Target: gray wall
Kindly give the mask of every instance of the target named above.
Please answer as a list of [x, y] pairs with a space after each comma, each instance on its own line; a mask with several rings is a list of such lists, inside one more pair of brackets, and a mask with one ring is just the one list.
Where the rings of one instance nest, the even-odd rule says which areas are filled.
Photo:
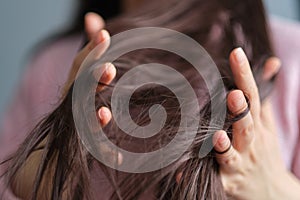
[[299, 0], [264, 0], [267, 6], [267, 10], [273, 15], [278, 15], [283, 17], [288, 18], [295, 20], [299, 20], [300, 16], [299, 10], [300, 8], [300, 4]]
[[0, 5], [0, 53], [0, 116], [9, 102], [21, 76], [26, 64], [26, 56], [34, 45], [39, 41], [57, 30], [59, 30], [67, 23], [74, 8], [74, 0], [27, 0], [23, 1], [17, 0], [1, 0]]
[[[67, 23], [71, 13], [74, 8], [74, 4], [75, 0], [28, 0], [24, 1], [16, 0], [1, 0], [0, 5], [0, 23], [1, 27], [0, 48], [0, 100], [0, 117], [18, 83], [26, 63], [25, 55], [30, 51], [31, 47], [43, 38], [54, 32], [62, 27]], [[298, 11], [299, 7], [298, 0], [265, 0], [268, 6], [268, 10], [274, 14], [295, 19], [299, 17]]]

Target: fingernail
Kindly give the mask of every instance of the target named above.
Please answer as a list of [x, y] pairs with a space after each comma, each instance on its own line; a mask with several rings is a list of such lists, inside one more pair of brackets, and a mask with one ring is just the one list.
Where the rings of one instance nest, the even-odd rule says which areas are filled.
[[183, 174], [184, 173], [180, 172], [176, 175], [176, 180], [177, 184], [179, 184]]
[[102, 38], [101, 42], [105, 41], [106, 40], [110, 37], [108, 31], [106, 30], [101, 30], [101, 40]]
[[93, 40], [93, 45], [96, 46], [101, 43], [108, 39], [109, 38], [109, 34], [108, 31], [104, 30], [102, 30], [97, 34], [95, 34], [95, 35], [92, 40]]
[[245, 53], [242, 48], [237, 48], [235, 51], [235, 60], [238, 64], [242, 64], [247, 58]]
[[238, 114], [238, 112], [242, 110], [247, 104], [245, 97], [242, 91], [238, 90], [237, 90], [230, 92], [230, 100], [228, 100], [228, 105], [229, 111], [233, 114]]
[[113, 69], [112, 70], [113, 65], [110, 63], [105, 63], [105, 69], [102, 77], [103, 79], [107, 79], [110, 75], [111, 74]]
[[226, 135], [222, 134], [220, 134], [218, 142], [219, 147], [222, 149], [226, 148], [227, 147], [227, 143], [228, 143]]
[[120, 153], [118, 153], [118, 164], [119, 166], [122, 165], [123, 161], [123, 155]]
[[98, 44], [103, 42], [109, 38], [109, 32], [108, 34], [107, 30], [102, 30], [100, 31], [100, 35], [99, 39]]
[[99, 116], [100, 120], [102, 120], [107, 119], [108, 115], [107, 110], [106, 111], [105, 107], [101, 107], [103, 108], [100, 108], [99, 112]]
[[236, 109], [240, 109], [244, 106], [246, 102], [244, 96], [241, 96], [237, 98], [231, 103], [233, 104], [232, 107]]

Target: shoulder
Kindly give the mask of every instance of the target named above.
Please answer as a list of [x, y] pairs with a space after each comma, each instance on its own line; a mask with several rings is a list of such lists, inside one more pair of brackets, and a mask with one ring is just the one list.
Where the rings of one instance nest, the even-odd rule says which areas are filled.
[[[284, 36], [282, 37], [290, 36], [294, 36], [291, 38], [285, 38], [288, 39], [297, 39], [300, 33], [300, 23], [297, 21], [287, 19], [278, 17], [271, 17], [270, 20], [270, 27], [272, 32], [275, 37], [278, 36]], [[297, 40], [300, 41], [300, 39]]]
[[54, 83], [61, 84], [61, 82], [65, 80], [72, 66], [73, 61], [76, 55], [80, 49], [83, 42], [83, 37], [80, 35], [76, 35], [72, 36], [63, 37], [54, 41], [48, 43], [37, 49], [31, 57], [26, 69], [25, 74], [30, 80], [38, 81], [40, 83]]
[[73, 61], [82, 44], [82, 36], [78, 35], [74, 36], [66, 37], [61, 38], [49, 43], [38, 49], [31, 58], [28, 64], [24, 74], [21, 86], [23, 88], [22, 91], [29, 99], [28, 101], [37, 105], [44, 107], [46, 103], [48, 105], [56, 103], [60, 94], [60, 90], [65, 82], [69, 72], [72, 66]]
[[278, 75], [273, 94], [271, 99], [273, 104], [273, 108], [277, 128], [281, 144], [281, 148], [286, 165], [290, 168], [292, 167], [293, 159], [295, 159], [294, 154], [294, 149], [300, 145], [298, 142], [297, 144], [299, 133], [299, 128], [300, 98], [300, 59], [299, 55], [300, 45], [300, 25], [299, 23], [283, 19], [275, 18], [271, 18], [270, 23], [270, 29], [275, 51], [275, 55], [280, 58], [282, 65], [280, 72]]
[[298, 61], [300, 65], [299, 52], [298, 54], [300, 47], [300, 23], [298, 22], [280, 18], [276, 17], [271, 17], [270, 23], [271, 37], [272, 37], [275, 48], [276, 53], [285, 58], [285, 57], [295, 59], [294, 61]]
[[275, 55], [281, 59], [282, 63], [281, 72], [282, 80], [285, 80], [280, 84], [285, 84], [287, 90], [289, 87], [289, 92], [292, 88], [294, 92], [300, 91], [299, 83], [300, 81], [300, 59], [299, 55], [300, 47], [300, 23], [291, 21], [284, 19], [272, 18], [270, 23], [271, 33], [271, 38], [272, 36], [275, 51]]
[[31, 57], [31, 63], [34, 64], [40, 64], [47, 65], [50, 61], [55, 63], [56, 64], [69, 62], [73, 60], [80, 48], [82, 44], [83, 38], [81, 35], [77, 34], [77, 35], [63, 37], [58, 39], [53, 40], [44, 44], [40, 47], [36, 49], [34, 53]]
[[69, 37], [64, 37], [48, 43], [35, 51], [36, 52], [32, 55], [22, 76], [20, 82], [12, 100], [5, 113], [1, 125], [1, 131], [2, 134], [1, 141], [10, 141], [6, 143], [1, 143], [1, 150], [0, 157], [10, 151], [16, 144], [24, 139], [24, 137], [45, 114], [52, 110], [57, 103], [60, 97], [60, 90], [64, 83], [71, 67], [73, 60], [82, 44], [82, 37], [79, 35]]

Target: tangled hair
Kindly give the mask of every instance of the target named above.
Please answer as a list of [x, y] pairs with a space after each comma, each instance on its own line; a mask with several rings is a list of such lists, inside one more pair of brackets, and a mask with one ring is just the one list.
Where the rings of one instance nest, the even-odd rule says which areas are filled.
[[[6, 175], [8, 186], [17, 182], [18, 174], [22, 169], [24, 163], [29, 162], [31, 155], [37, 152], [41, 154], [36, 171], [34, 184], [29, 199], [93, 199], [97, 190], [93, 186], [92, 180], [95, 173], [101, 171], [108, 177], [111, 191], [110, 199], [138, 199], [149, 193], [155, 199], [227, 199], [218, 171], [218, 166], [212, 151], [205, 158], [199, 158], [198, 153], [203, 141], [213, 133], [208, 132], [210, 114], [211, 98], [217, 98], [218, 103], [226, 102], [226, 95], [218, 95], [217, 88], [214, 96], [210, 97], [203, 78], [195, 75], [195, 71], [188, 62], [176, 55], [162, 51], [147, 49], [133, 52], [124, 55], [114, 62], [118, 72], [115, 80], [102, 91], [98, 91], [95, 96], [95, 108], [103, 106], [110, 107], [111, 94], [115, 84], [127, 71], [139, 64], [157, 62], [170, 66], [182, 73], [192, 86], [196, 93], [199, 110], [191, 109], [190, 113], [197, 113], [200, 117], [199, 128], [193, 142], [178, 160], [163, 169], [152, 172], [136, 174], [119, 172], [104, 165], [96, 160], [87, 150], [80, 139], [76, 130], [72, 113], [72, 99], [73, 85], [57, 108], [40, 122], [23, 143], [14, 155], [7, 161], [9, 165]], [[249, 58], [262, 100], [268, 95], [272, 87], [272, 81], [262, 81], [262, 68], [266, 59], [273, 54], [272, 47], [269, 39], [264, 10], [261, 0], [183, 0], [148, 1], [137, 13], [130, 13], [116, 18], [108, 22], [107, 28], [112, 35], [129, 29], [148, 26], [169, 28], [188, 35], [204, 47], [212, 57], [218, 67], [227, 92], [236, 88], [228, 61], [229, 54], [236, 47], [242, 47]], [[129, 137], [119, 129], [113, 119], [103, 130], [109, 139], [122, 148], [134, 152], [146, 152], [156, 150], [167, 144], [178, 131], [181, 117], [180, 105], [174, 94], [169, 89], [153, 84], [136, 90], [132, 96], [129, 107], [131, 116], [134, 122], [141, 126], [147, 125], [151, 121], [147, 113], [150, 107], [156, 103], [164, 106], [167, 116], [166, 122], [160, 133], [148, 139], [141, 139]], [[233, 118], [228, 114], [224, 126], [209, 127], [215, 130], [225, 129], [231, 136], [231, 124], [240, 118]], [[83, 112], [87, 106], [83, 104], [75, 107], [78, 113]], [[92, 135], [95, 131], [91, 126], [85, 133]], [[182, 173], [182, 178], [176, 183], [176, 177], [178, 173]], [[84, 103], [90, 103], [91, 96], [87, 96]], [[181, 144], [177, 144], [179, 149]]]

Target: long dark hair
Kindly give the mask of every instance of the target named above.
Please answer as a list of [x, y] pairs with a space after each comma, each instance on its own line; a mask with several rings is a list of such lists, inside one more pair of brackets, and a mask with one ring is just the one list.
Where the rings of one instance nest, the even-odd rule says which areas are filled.
[[[129, 70], [138, 64], [146, 62], [159, 62], [173, 67], [184, 75], [190, 82], [196, 92], [200, 110], [190, 110], [191, 113], [196, 112], [200, 116], [199, 129], [192, 144], [176, 162], [160, 170], [154, 172], [135, 174], [119, 172], [100, 163], [88, 152], [78, 135], [76, 130], [72, 113], [72, 99], [73, 85], [65, 98], [57, 108], [39, 123], [8, 162], [9, 166], [6, 175], [9, 185], [16, 181], [24, 163], [37, 151], [42, 152], [30, 199], [37, 199], [45, 196], [51, 199], [91, 199], [95, 191], [90, 190], [92, 175], [97, 171], [102, 170], [109, 180], [112, 190], [110, 199], [137, 199], [149, 191], [154, 198], [161, 199], [226, 199], [218, 171], [218, 165], [215, 160], [212, 152], [203, 158], [199, 158], [198, 152], [200, 147], [207, 135], [212, 134], [207, 131], [209, 123], [211, 98], [216, 98], [220, 103], [226, 101], [226, 95], [216, 95], [210, 98], [203, 78], [195, 76], [193, 69], [185, 60], [173, 54], [149, 49], [128, 53], [114, 63], [118, 71], [115, 81], [103, 91], [96, 93], [95, 107], [98, 108], [104, 105], [110, 107], [110, 99], [114, 84]], [[273, 83], [262, 80], [262, 68], [266, 59], [273, 54], [272, 47], [269, 39], [264, 10], [261, 0], [212, 0], [208, 1], [204, 0], [169, 0], [167, 1], [151, 1], [136, 13], [131, 13], [109, 21], [106, 28], [113, 34], [136, 27], [152, 26], [169, 28], [183, 33], [191, 37], [202, 45], [210, 54], [217, 64], [227, 91], [236, 88], [230, 69], [228, 61], [229, 54], [234, 47], [243, 47], [251, 63], [254, 75], [257, 81], [262, 101], [269, 93]], [[108, 137], [116, 144], [127, 150], [142, 152], [152, 151], [166, 145], [178, 130], [181, 116], [179, 111], [180, 105], [172, 91], [158, 85], [152, 85], [136, 90], [130, 100], [131, 118], [139, 125], [147, 125], [150, 121], [147, 110], [154, 104], [160, 104], [164, 106], [168, 116], [165, 125], [159, 134], [146, 141], [128, 137], [118, 128], [113, 120], [104, 130]], [[214, 130], [225, 129], [230, 133], [232, 123], [239, 119], [228, 115], [224, 127], [215, 126]], [[84, 112], [86, 105], [82, 104], [75, 108], [78, 112]], [[176, 175], [182, 172], [182, 178], [176, 183]], [[90, 96], [86, 96], [85, 104], [91, 103]], [[88, 129], [86, 134], [94, 134], [92, 129]]]

